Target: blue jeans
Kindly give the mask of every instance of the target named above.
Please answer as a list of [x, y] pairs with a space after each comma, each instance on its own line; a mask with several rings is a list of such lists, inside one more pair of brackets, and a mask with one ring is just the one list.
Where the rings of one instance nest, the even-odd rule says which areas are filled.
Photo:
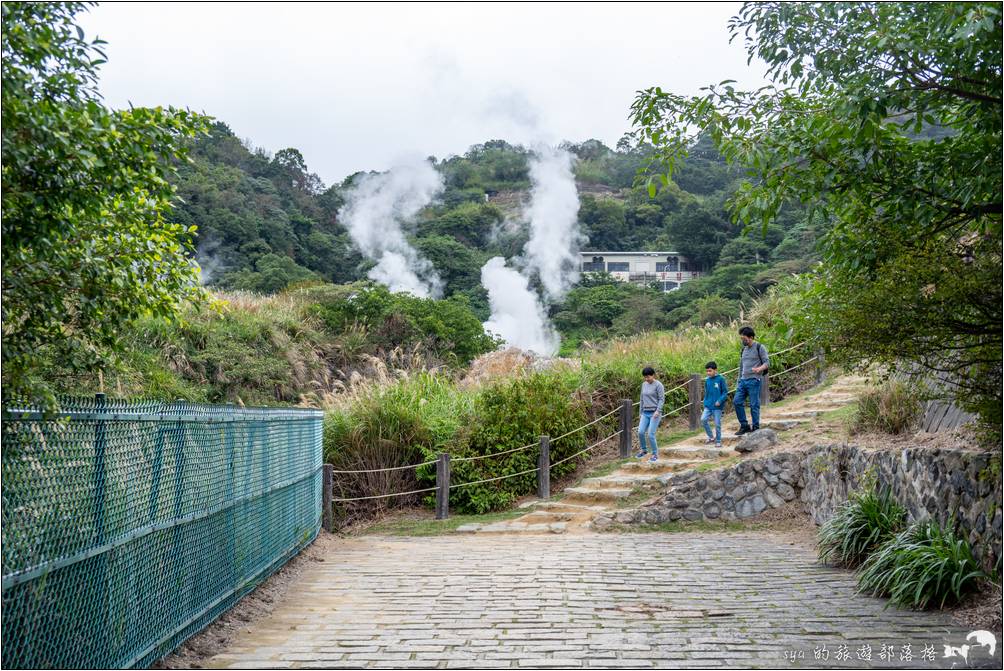
[[[709, 439], [714, 439], [717, 443], [721, 443], [722, 410], [719, 406], [718, 408], [704, 408], [701, 418], [701, 422]], [[713, 434], [708, 420], [713, 417], [715, 426], [715, 433]]]
[[744, 404], [748, 396], [750, 407], [750, 411], [753, 426], [759, 427], [760, 413], [760, 380], [755, 378], [749, 378], [738, 381], [737, 390], [734, 396], [733, 401], [737, 417], [741, 427], [749, 427], [746, 416]]
[[[656, 441], [656, 432], [662, 416], [660, 414], [658, 418], [653, 418], [655, 411], [647, 410], [641, 412], [640, 424], [638, 429], [640, 448], [642, 452], [650, 451], [653, 456], [657, 456], [658, 452]], [[646, 450], [646, 434], [651, 448]]]

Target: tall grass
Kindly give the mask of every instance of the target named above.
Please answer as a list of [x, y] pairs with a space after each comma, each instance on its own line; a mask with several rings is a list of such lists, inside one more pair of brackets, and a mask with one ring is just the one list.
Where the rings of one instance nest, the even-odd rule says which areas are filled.
[[924, 407], [914, 388], [902, 381], [891, 379], [878, 388], [869, 390], [858, 396], [857, 409], [851, 428], [853, 433], [860, 433], [868, 431], [878, 431], [891, 434], [901, 434], [915, 427], [921, 416]]
[[972, 549], [966, 540], [956, 536], [952, 530], [931, 520], [915, 524], [895, 536], [869, 557], [862, 567], [858, 580], [859, 590], [865, 593], [888, 597], [892, 604], [903, 607], [922, 609], [933, 606], [940, 608], [957, 603], [968, 593], [976, 589], [980, 580], [987, 577], [972, 553]]
[[823, 563], [855, 567], [861, 564], [873, 550], [903, 528], [906, 520], [906, 510], [891, 497], [888, 491], [878, 494], [872, 489], [864, 492], [851, 495], [821, 527], [818, 536], [818, 556]]

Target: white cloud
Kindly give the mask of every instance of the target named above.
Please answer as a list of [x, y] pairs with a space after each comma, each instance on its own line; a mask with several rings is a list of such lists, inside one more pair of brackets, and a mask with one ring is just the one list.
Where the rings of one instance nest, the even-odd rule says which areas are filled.
[[302, 150], [310, 168], [330, 184], [357, 170], [386, 169], [407, 154], [443, 156], [464, 151], [471, 144], [498, 137], [518, 142], [599, 139], [611, 145], [629, 128], [628, 108], [637, 90], [654, 85], [680, 92], [696, 92], [700, 86], [730, 78], [752, 87], [759, 84], [762, 69], [750, 70], [741, 44], [729, 45], [726, 22], [739, 4], [489, 4], [107, 3], [90, 10], [79, 21], [89, 35], [106, 39], [109, 62], [102, 67], [101, 87], [110, 106], [172, 104], [207, 112], [228, 123], [238, 135], [274, 151], [291, 145]]

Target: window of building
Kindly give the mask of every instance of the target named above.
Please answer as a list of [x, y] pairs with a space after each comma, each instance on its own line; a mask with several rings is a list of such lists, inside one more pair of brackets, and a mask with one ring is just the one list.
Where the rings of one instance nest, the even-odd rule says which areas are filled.
[[605, 272], [605, 267], [604, 258], [600, 256], [593, 256], [591, 262], [584, 261], [582, 264], [582, 272]]
[[657, 262], [656, 267], [656, 272], [678, 272], [680, 269], [679, 257], [671, 256], [666, 258], [666, 261], [662, 262]]
[[607, 267], [608, 272], [630, 272], [630, 262], [608, 262]]

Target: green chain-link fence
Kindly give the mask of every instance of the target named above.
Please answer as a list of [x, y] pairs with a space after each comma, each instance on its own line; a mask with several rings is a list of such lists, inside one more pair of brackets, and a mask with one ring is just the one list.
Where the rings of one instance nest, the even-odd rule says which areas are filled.
[[177, 403], [107, 401], [101, 395], [91, 400], [65, 400], [57, 417], [46, 416], [33, 407], [5, 410], [2, 423], [2, 661], [5, 668], [98, 668], [145, 667], [198, 631], [314, 538], [320, 528], [322, 447], [321, 412], [295, 409], [259, 409]]

